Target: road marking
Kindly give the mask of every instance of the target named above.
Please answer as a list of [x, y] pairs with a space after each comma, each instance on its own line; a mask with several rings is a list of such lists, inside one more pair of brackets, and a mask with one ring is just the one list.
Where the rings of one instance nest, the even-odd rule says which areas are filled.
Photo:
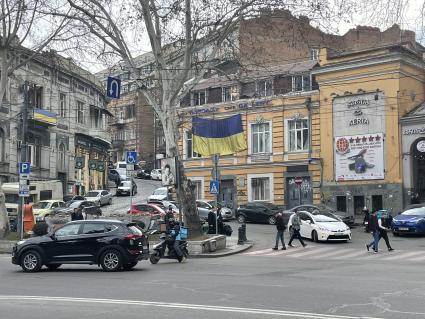
[[414, 257], [422, 253], [420, 252], [414, 251], [416, 252], [410, 252], [400, 253], [398, 254], [393, 252], [389, 253], [391, 254], [390, 256], [386, 256], [381, 259], [385, 260], [390, 260], [405, 259], [408, 257]]
[[421, 252], [423, 255], [421, 257], [413, 258], [408, 259], [411, 261], [416, 261], [414, 262], [419, 261], [424, 261], [425, 259], [425, 254], [423, 253], [425, 252]]
[[315, 249], [304, 251], [297, 251], [297, 253], [289, 255], [292, 257], [304, 257], [310, 255], [316, 254], [325, 253], [332, 249], [333, 248], [320, 248], [316, 250]]
[[[286, 250], [274, 251], [270, 253], [262, 255], [265, 256], [271, 256], [288, 255], [293, 255], [301, 252], [300, 251], [300, 250], [295, 249], [291, 248], [288, 246]], [[310, 249], [316, 246], [306, 246], [308, 247], [304, 249]]]
[[333, 257], [333, 258], [338, 259], [343, 259], [357, 257], [365, 256], [368, 253], [362, 250], [356, 250], [354, 251], [350, 252], [352, 253], [342, 254], [343, 255]]
[[171, 303], [146, 301], [128, 300], [105, 299], [89, 298], [58, 297], [40, 296], [16, 296], [0, 295], [0, 300], [9, 300], [20, 301], [24, 300], [31, 301], [43, 301], [47, 302], [58, 301], [74, 303], [110, 304], [127, 305], [131, 305], [145, 307], [147, 306], [154, 307], [199, 310], [223, 312], [230, 312], [252, 314], [270, 315], [274, 316], [319, 319], [382, 319], [376, 317], [334, 315], [334, 314], [330, 315], [326, 314], [303, 312], [289, 311], [269, 309], [246, 308], [219, 306], [215, 306], [195, 304]]
[[270, 252], [271, 249], [269, 248], [267, 249], [261, 250], [250, 252], [245, 253], [242, 255], [254, 255], [261, 254], [266, 252]]

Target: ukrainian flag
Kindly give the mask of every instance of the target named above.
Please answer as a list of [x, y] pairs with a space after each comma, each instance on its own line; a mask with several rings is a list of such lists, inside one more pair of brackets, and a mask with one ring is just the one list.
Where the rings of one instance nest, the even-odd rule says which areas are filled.
[[239, 114], [226, 119], [214, 120], [195, 117], [192, 118], [192, 135], [193, 151], [204, 156], [217, 154], [222, 155], [230, 155], [247, 149], [246, 139], [243, 133], [243, 129], [241, 115]]

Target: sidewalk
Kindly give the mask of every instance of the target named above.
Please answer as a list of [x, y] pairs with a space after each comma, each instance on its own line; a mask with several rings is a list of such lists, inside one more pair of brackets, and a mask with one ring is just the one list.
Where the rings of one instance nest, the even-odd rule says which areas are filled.
[[245, 251], [252, 247], [254, 243], [252, 241], [248, 241], [246, 242], [242, 245], [238, 245], [237, 243], [238, 239], [236, 235], [231, 237], [227, 237], [226, 240], [226, 248], [213, 252], [209, 253], [204, 253], [193, 255], [189, 255], [189, 258], [212, 258], [223, 257], [232, 255], [240, 253]]
[[8, 254], [12, 252], [12, 249], [15, 243], [15, 241], [5, 240], [0, 240], [0, 254]]

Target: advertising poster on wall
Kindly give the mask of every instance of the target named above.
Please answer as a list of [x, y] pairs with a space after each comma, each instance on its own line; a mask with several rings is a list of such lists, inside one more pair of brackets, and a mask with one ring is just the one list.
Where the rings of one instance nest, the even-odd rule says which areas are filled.
[[165, 186], [174, 186], [176, 183], [176, 176], [177, 178], [176, 169], [176, 157], [170, 157], [172, 158], [167, 158], [161, 159], [162, 178], [162, 185]]
[[369, 133], [367, 134], [355, 135], [335, 137], [335, 143], [334, 147], [335, 153], [335, 173], [337, 181], [365, 180], [380, 179], [384, 179], [384, 144], [383, 133]]

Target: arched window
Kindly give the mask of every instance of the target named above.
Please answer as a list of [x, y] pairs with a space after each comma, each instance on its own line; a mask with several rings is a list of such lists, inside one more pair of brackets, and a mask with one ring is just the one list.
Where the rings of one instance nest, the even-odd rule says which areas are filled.
[[58, 166], [59, 170], [65, 170], [65, 161], [66, 155], [65, 157], [66, 150], [65, 145], [62, 143], [61, 143], [58, 148]]
[[5, 160], [5, 140], [6, 138], [4, 130], [0, 128], [0, 162], [6, 161]]

